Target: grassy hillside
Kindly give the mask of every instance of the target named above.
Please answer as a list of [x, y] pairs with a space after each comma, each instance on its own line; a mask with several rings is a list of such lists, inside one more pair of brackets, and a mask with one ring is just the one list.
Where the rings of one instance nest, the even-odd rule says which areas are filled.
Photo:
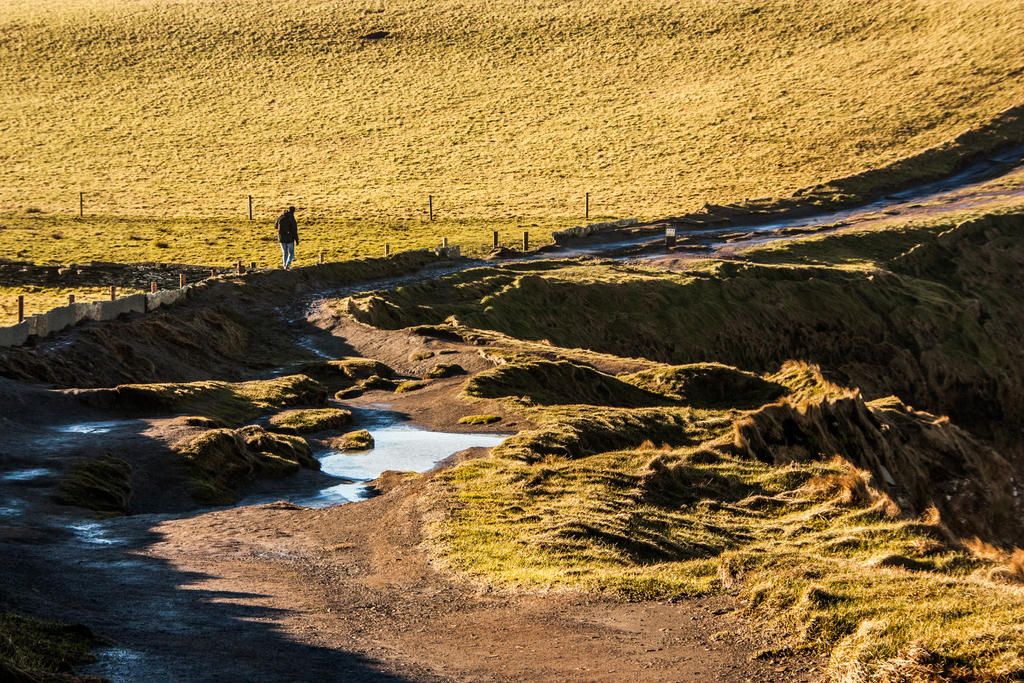
[[[581, 218], [584, 192], [592, 192], [592, 215], [661, 215], [695, 208], [702, 203], [778, 194], [906, 157], [1024, 100], [1024, 66], [1017, 48], [1024, 37], [1024, 15], [1002, 0], [840, 1], [669, 0], [658, 3], [504, 1], [341, 3], [300, 0], [185, 2], [90, 0], [10, 0], [0, 7], [0, 220], [0, 255], [64, 260], [113, 248], [118, 259], [205, 260], [272, 257], [274, 244], [252, 242], [246, 222], [246, 196], [254, 194], [257, 217], [266, 222], [286, 202], [308, 207], [305, 223], [321, 224], [320, 241], [335, 252], [352, 253], [369, 236], [375, 251], [382, 231], [401, 247], [447, 235], [485, 242], [486, 220], [511, 228], [559, 226]], [[223, 219], [244, 244], [218, 243], [220, 226], [192, 222], [193, 217]], [[77, 212], [79, 191], [86, 191], [90, 222], [61, 222], [51, 216]], [[438, 218], [469, 221], [449, 226], [423, 225], [428, 194], [434, 194]], [[105, 217], [149, 218], [136, 229]], [[101, 233], [100, 243], [78, 238]]]

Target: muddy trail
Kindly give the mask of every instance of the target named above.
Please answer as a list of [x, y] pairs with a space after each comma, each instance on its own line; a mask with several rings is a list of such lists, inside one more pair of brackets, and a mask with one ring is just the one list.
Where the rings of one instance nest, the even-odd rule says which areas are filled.
[[[464, 382], [506, 361], [481, 354], [479, 344], [435, 325], [392, 330], [356, 323], [334, 308], [337, 300], [381, 290], [401, 290], [486, 265], [584, 257], [663, 260], [665, 267], [696, 256], [725, 255], [744, 245], [826, 231], [996, 206], [1024, 195], [1023, 147], [948, 179], [856, 209], [789, 221], [678, 230], [675, 250], [663, 249], [660, 222], [622, 236], [561, 245], [508, 259], [441, 262], [424, 254], [358, 265], [340, 264], [211, 280], [205, 294], [175, 310], [103, 324], [89, 324], [3, 354], [0, 466], [0, 565], [5, 577], [0, 610], [85, 624], [106, 641], [96, 662], [77, 671], [116, 680], [643, 680], [819, 680], [824, 662], [820, 654], [779, 650], [786, 636], [752, 620], [737, 594], [668, 601], [631, 602], [608, 594], [574, 591], [498, 590], [437, 569], [423, 530], [449, 513], [450, 501], [424, 499], [433, 479], [448, 465], [483, 457], [505, 437], [537, 426], [499, 400], [476, 402], [471, 411], [496, 418], [491, 424], [465, 424]], [[206, 507], [189, 496], [189, 475], [178, 463], [179, 447], [212, 427], [189, 422], [192, 408], [155, 408], [80, 391], [131, 383], [274, 380], [322, 363], [350, 357], [376, 359], [394, 373], [375, 387], [369, 377], [309, 404], [352, 414], [343, 430], [318, 430], [306, 436], [319, 466], [290, 476], [245, 482], [232, 506]], [[78, 462], [120, 458], [131, 466], [131, 497], [123, 517], [105, 519], [53, 499]], [[375, 439], [375, 449], [361, 455], [337, 446], [344, 433], [363, 429]], [[634, 370], [636, 359], [592, 355], [586, 363], [608, 374]], [[418, 381], [444, 364], [461, 371], [397, 393], [397, 384]], [[278, 406], [236, 423], [265, 427]], [[387, 470], [429, 472], [405, 485]]]

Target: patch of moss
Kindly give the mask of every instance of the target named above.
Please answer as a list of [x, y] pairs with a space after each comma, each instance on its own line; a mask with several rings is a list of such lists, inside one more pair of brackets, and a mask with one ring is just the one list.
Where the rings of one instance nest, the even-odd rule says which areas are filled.
[[238, 430], [222, 429], [209, 430], [176, 448], [189, 475], [188, 491], [197, 501], [207, 504], [222, 505], [233, 504], [236, 500], [237, 491], [251, 480], [258, 478], [275, 478], [293, 474], [301, 468], [319, 469], [319, 462], [313, 458], [308, 444], [299, 437], [269, 432], [251, 424]]
[[226, 426], [213, 419], [202, 416], [183, 416], [175, 419], [175, 422], [187, 426], [193, 426], [211, 429]]
[[479, 415], [467, 415], [459, 419], [459, 423], [473, 425], [490, 424], [501, 420], [501, 417], [496, 415], [481, 414]]
[[0, 679], [12, 681], [83, 681], [100, 682], [99, 678], [74, 676], [72, 672], [75, 666], [96, 661], [90, 650], [105, 643], [84, 625], [58, 623], [19, 615], [9, 612], [0, 612]]
[[73, 465], [70, 475], [59, 484], [53, 497], [59, 503], [81, 507], [94, 511], [105, 517], [117, 516], [127, 514], [129, 510], [132, 491], [130, 482], [132, 469], [127, 462], [108, 454], [96, 459], [80, 460]]
[[431, 379], [444, 378], [466, 374], [464, 369], [460, 365], [456, 364], [440, 363], [423, 375], [423, 379]]
[[429, 359], [435, 355], [433, 351], [424, 351], [416, 352], [410, 355], [409, 360], [412, 361], [419, 361]]
[[365, 450], [372, 449], [375, 445], [373, 437], [368, 430], [363, 429], [347, 433], [343, 436], [338, 445], [340, 450]]
[[228, 426], [240, 425], [266, 413], [297, 405], [322, 405], [326, 402], [327, 390], [321, 383], [308, 376], [300, 374], [265, 380], [234, 383], [215, 381], [123, 385], [110, 389], [87, 390], [79, 395], [90, 404], [108, 408], [118, 408], [144, 414], [185, 413], [206, 417]]
[[352, 413], [348, 410], [333, 408], [321, 408], [317, 409], [298, 409], [285, 411], [272, 416], [269, 421], [269, 427], [275, 431], [290, 434], [303, 434], [342, 428], [352, 421]]
[[395, 389], [394, 388], [395, 393], [402, 393], [415, 391], [428, 385], [426, 382], [411, 380], [399, 382]]

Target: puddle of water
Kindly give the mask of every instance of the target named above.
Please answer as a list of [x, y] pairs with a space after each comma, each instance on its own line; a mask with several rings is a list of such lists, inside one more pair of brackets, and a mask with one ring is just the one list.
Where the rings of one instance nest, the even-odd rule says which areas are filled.
[[322, 473], [352, 481], [323, 489], [312, 495], [289, 498], [295, 503], [310, 507], [326, 507], [368, 498], [366, 483], [388, 470], [423, 472], [430, 470], [440, 461], [456, 452], [473, 447], [494, 447], [506, 439], [508, 435], [472, 433], [451, 433], [433, 432], [406, 425], [396, 425], [378, 429], [370, 429], [376, 445], [370, 451], [348, 452], [330, 452], [320, 457]]
[[13, 471], [0, 475], [0, 480], [7, 481], [27, 481], [51, 474], [53, 471], [45, 468], [35, 468]]
[[116, 545], [126, 542], [122, 539], [110, 538], [110, 531], [102, 522], [88, 521], [79, 521], [67, 525], [73, 532], [78, 540], [88, 544], [101, 545]]
[[57, 426], [52, 429], [63, 434], [97, 434], [108, 433], [117, 427], [127, 424], [134, 421], [119, 420], [117, 421], [104, 421], [77, 423]]
[[12, 499], [3, 500], [3, 505], [0, 505], [0, 517], [5, 517], [7, 518], [19, 516], [23, 513], [22, 509], [24, 505], [23, 501]]
[[82, 673], [89, 675], [102, 676], [114, 681], [125, 681], [132, 680], [147, 657], [144, 652], [121, 647], [98, 648], [94, 653], [97, 659], [96, 663], [82, 669]]

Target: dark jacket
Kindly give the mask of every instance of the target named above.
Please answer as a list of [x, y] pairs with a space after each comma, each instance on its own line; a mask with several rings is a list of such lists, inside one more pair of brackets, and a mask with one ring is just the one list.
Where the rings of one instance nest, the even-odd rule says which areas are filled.
[[298, 243], [297, 224], [293, 213], [289, 211], [285, 211], [276, 221], [275, 226], [278, 232], [279, 242], [284, 243]]

